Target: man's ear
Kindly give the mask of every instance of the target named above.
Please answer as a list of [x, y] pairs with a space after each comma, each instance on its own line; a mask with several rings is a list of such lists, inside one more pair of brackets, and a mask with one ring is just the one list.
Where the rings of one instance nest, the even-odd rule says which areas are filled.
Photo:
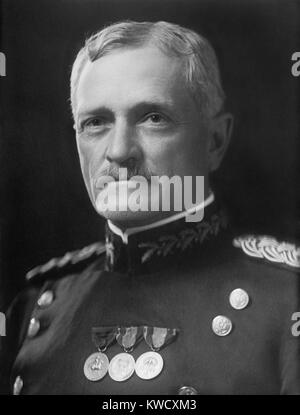
[[232, 133], [233, 129], [233, 118], [232, 114], [228, 113], [222, 113], [214, 118], [211, 122], [211, 127], [209, 149], [209, 167], [210, 173], [218, 169], [220, 165], [228, 147]]

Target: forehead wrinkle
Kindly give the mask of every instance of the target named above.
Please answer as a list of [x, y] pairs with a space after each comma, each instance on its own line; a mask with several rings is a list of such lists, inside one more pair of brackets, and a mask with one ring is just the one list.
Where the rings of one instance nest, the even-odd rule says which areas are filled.
[[[108, 56], [93, 62], [89, 62], [84, 69], [79, 82], [77, 93], [77, 115], [83, 113], [95, 111], [95, 108], [103, 107], [110, 108], [114, 111], [127, 109], [136, 105], [141, 101], [151, 101], [157, 105], [165, 105], [169, 107], [181, 107], [185, 105], [182, 101], [187, 101], [182, 94], [184, 89], [184, 95], [190, 95], [182, 78], [182, 74], [177, 60], [172, 59], [167, 71], [165, 69], [160, 61], [161, 71], [151, 71], [149, 67], [142, 67], [141, 72], [134, 70], [131, 77], [127, 72], [125, 77], [119, 76], [120, 72], [114, 72], [114, 68], [106, 73], [101, 67], [101, 60], [107, 58], [118, 58], [125, 57], [117, 54], [114, 56]], [[163, 56], [163, 60], [167, 59], [170, 63], [170, 57]], [[109, 61], [107, 59], [104, 69]], [[99, 74], [97, 67], [101, 70]]]
[[186, 88], [184, 96], [178, 90], [175, 94], [165, 93], [154, 93], [153, 88], [149, 88], [147, 93], [145, 88], [144, 90], [138, 88], [130, 94], [123, 93], [123, 98], [118, 94], [116, 94], [112, 101], [109, 93], [108, 98], [103, 94], [101, 92], [91, 99], [87, 99], [82, 96], [78, 101], [77, 112], [76, 118], [84, 118], [91, 116], [110, 113], [116, 116], [126, 116], [135, 112], [142, 111], [165, 111], [167, 115], [175, 117], [177, 120], [181, 119], [190, 118], [191, 114], [195, 112], [198, 113], [197, 108], [192, 97]]
[[[157, 98], [154, 96], [148, 99], [143, 97], [141, 100], [137, 100], [130, 102], [130, 101], [126, 103], [126, 111], [133, 111], [145, 108], [151, 108], [151, 107], [159, 109], [159, 108], [169, 110], [175, 110], [174, 100], [170, 99], [165, 99]], [[90, 105], [86, 104], [78, 107], [78, 116], [84, 116], [97, 113], [104, 112], [115, 112], [115, 109], [111, 106], [104, 104], [99, 103], [95, 105]]]

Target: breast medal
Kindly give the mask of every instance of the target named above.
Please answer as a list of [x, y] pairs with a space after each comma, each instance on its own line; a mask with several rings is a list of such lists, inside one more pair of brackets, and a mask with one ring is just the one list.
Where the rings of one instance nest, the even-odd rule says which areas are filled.
[[[159, 352], [161, 349], [175, 339], [179, 331], [178, 329], [162, 328], [158, 327], [140, 326], [122, 327], [115, 326], [111, 327], [96, 327], [92, 328], [92, 339], [98, 351], [90, 355], [86, 360], [84, 366], [84, 374], [87, 379], [91, 381], [98, 381], [104, 378], [107, 372], [111, 379], [118, 382], [122, 382], [128, 380], [135, 372], [140, 379], [149, 380], [155, 378], [162, 372], [164, 365], [163, 359]], [[130, 353], [143, 337], [151, 350], [140, 355], [136, 362]], [[116, 354], [110, 361], [104, 352], [115, 340], [122, 347], [123, 352]]]
[[92, 340], [98, 350], [99, 351], [90, 355], [86, 360], [84, 364], [84, 374], [87, 379], [91, 381], [98, 381], [105, 377], [108, 371], [109, 365], [109, 360], [104, 352], [110, 344], [114, 342], [118, 328], [116, 327], [104, 327], [102, 328], [92, 328]]
[[91, 381], [97, 381], [102, 379], [106, 374], [108, 370], [109, 364], [109, 360], [107, 356], [103, 353], [99, 352], [98, 352], [91, 354], [86, 360], [84, 366], [84, 373], [87, 379]]
[[112, 358], [109, 367], [109, 376], [114, 380], [118, 382], [124, 381], [128, 379], [133, 375], [135, 368], [135, 361], [133, 357], [130, 353], [133, 349], [139, 342], [142, 338], [143, 334], [143, 328], [131, 326], [132, 327], [119, 327], [116, 336], [117, 343], [123, 348], [124, 352], [118, 354]]
[[133, 375], [135, 368], [135, 361], [132, 355], [128, 353], [124, 352], [125, 353], [120, 353], [113, 357], [110, 362], [108, 372], [109, 370], [109, 376], [115, 381], [120, 382], [124, 381], [128, 379]]
[[152, 379], [158, 376], [161, 372], [164, 366], [163, 358], [158, 352], [161, 348], [173, 341], [178, 333], [178, 329], [173, 329], [156, 327], [152, 327], [144, 326], [143, 335], [145, 340], [151, 351], [143, 353], [136, 361], [135, 370], [136, 373], [141, 379], [148, 380]]
[[149, 351], [144, 353], [140, 355], [136, 362], [135, 369], [136, 374], [142, 379], [149, 380], [154, 378], [158, 376], [161, 372], [164, 364], [163, 359], [159, 353], [153, 351]]

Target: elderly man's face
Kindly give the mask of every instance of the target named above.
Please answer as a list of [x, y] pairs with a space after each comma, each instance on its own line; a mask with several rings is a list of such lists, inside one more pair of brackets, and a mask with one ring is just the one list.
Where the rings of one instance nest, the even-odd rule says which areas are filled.
[[[99, 177], [111, 173], [114, 177], [120, 167], [127, 168], [130, 174], [149, 176], [204, 176], [208, 190], [207, 178], [211, 165], [210, 160], [211, 132], [207, 122], [204, 122], [198, 108], [189, 92], [183, 79], [183, 65], [179, 59], [167, 56], [155, 47], [148, 46], [143, 48], [117, 50], [93, 62], [88, 62], [81, 75], [76, 95], [76, 116], [77, 142], [84, 179], [92, 202], [95, 207], [97, 197], [101, 191], [98, 187]], [[121, 212], [109, 210], [102, 213], [105, 217], [122, 226], [134, 225], [151, 222], [167, 214], [160, 212]]]

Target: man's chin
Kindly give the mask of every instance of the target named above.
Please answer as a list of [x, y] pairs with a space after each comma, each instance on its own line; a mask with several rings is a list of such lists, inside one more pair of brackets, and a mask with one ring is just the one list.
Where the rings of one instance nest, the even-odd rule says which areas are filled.
[[[123, 229], [129, 228], [130, 227], [141, 226], [152, 223], [166, 216], [166, 212], [162, 212], [158, 210], [151, 210], [148, 201], [152, 199], [148, 193], [149, 189], [147, 187], [145, 195], [142, 192], [138, 199], [144, 201], [143, 208], [137, 204], [137, 200], [131, 198], [134, 190], [130, 185], [131, 181], [121, 181], [117, 182], [108, 183], [107, 187], [98, 194], [94, 203], [96, 211], [103, 217]], [[135, 202], [132, 207], [131, 202]]]
[[154, 191], [152, 195], [148, 188], [139, 191], [137, 198], [134, 189], [130, 185], [130, 181], [111, 182], [100, 192], [98, 194], [94, 202], [94, 206], [97, 212], [103, 217], [122, 229], [126, 229], [132, 227], [147, 225], [167, 217], [174, 213], [172, 209], [162, 209], [163, 205], [160, 199], [160, 191]]

